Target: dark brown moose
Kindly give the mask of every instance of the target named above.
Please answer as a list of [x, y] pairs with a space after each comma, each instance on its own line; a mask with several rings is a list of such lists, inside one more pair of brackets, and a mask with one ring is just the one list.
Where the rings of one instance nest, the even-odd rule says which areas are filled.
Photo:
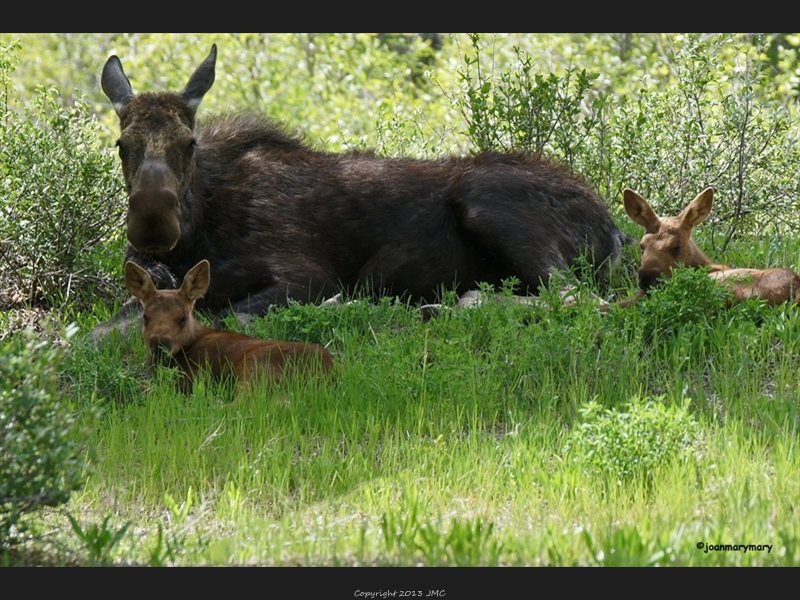
[[485, 281], [495, 285], [514, 275], [521, 281], [521, 293], [536, 293], [554, 269], [567, 269], [583, 254], [603, 276], [628, 239], [613, 223], [602, 200], [578, 178], [540, 158], [524, 154], [487, 152], [474, 156], [423, 160], [379, 157], [366, 151], [341, 154], [313, 150], [266, 118], [255, 114], [225, 113], [195, 124], [196, 109], [215, 80], [216, 44], [181, 92], [134, 93], [117, 56], [110, 56], [104, 67], [100, 84], [119, 116], [121, 133], [117, 143], [128, 194], [127, 235], [130, 244], [127, 259], [145, 268], [160, 287], [172, 288], [201, 258], [209, 260], [213, 273], [211, 285], [198, 307], [214, 312], [218, 320], [226, 314], [263, 314], [272, 305], [325, 300], [341, 289], [403, 296], [413, 301], [433, 301], [443, 287], [462, 293]]
[[711, 212], [714, 189], [709, 187], [702, 192], [676, 217], [659, 217], [642, 196], [630, 189], [624, 189], [623, 196], [625, 209], [630, 218], [646, 230], [641, 240], [642, 260], [638, 274], [640, 293], [633, 299], [619, 304], [628, 305], [637, 300], [661, 279], [670, 277], [672, 268], [680, 264], [692, 267], [710, 267], [708, 276], [730, 288], [734, 301], [754, 297], [762, 298], [770, 305], [800, 301], [800, 277], [792, 270], [785, 268], [756, 269], [750, 268], [735, 268], [713, 263], [699, 248], [691, 237], [692, 229], [704, 221]]
[[293, 342], [267, 341], [248, 337], [234, 332], [213, 330], [198, 323], [193, 314], [194, 303], [208, 290], [210, 279], [210, 267], [208, 261], [202, 260], [188, 272], [179, 290], [156, 290], [149, 273], [131, 261], [125, 264], [125, 283], [129, 292], [141, 301], [144, 308], [143, 329], [149, 364], [160, 363], [179, 366], [183, 374], [178, 384], [185, 393], [191, 392], [193, 382], [199, 371], [206, 368], [216, 381], [235, 376], [237, 383], [237, 395], [253, 377], [260, 375], [268, 382], [276, 383], [288, 372], [300, 374], [307, 372], [327, 373], [333, 368], [333, 358], [325, 348], [316, 344]]

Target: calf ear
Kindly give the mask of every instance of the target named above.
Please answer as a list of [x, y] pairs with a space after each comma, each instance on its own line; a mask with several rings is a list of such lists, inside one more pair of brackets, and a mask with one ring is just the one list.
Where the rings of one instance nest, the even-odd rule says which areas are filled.
[[193, 302], [204, 295], [208, 288], [210, 283], [210, 263], [206, 260], [202, 260], [189, 271], [186, 275], [181, 286], [180, 291], [187, 299]]
[[143, 269], [131, 261], [125, 263], [124, 274], [124, 279], [127, 290], [134, 296], [138, 298], [145, 304], [149, 301], [156, 291], [150, 275]]
[[678, 218], [681, 220], [683, 226], [687, 226], [693, 228], [703, 222], [709, 215], [712, 207], [714, 190], [712, 187], [708, 187], [695, 198], [681, 213]]
[[623, 189], [623, 200], [625, 209], [631, 220], [640, 225], [647, 231], [657, 228], [660, 222], [659, 218], [643, 197], [629, 188]]

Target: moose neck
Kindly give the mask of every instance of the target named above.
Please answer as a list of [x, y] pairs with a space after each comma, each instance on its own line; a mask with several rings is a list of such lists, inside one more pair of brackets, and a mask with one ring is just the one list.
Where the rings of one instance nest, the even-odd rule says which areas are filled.
[[187, 342], [183, 347], [184, 352], [190, 352], [193, 346], [194, 346], [205, 337], [216, 330], [213, 329], [200, 324], [192, 315], [191, 320], [191, 324], [189, 325], [192, 329], [192, 334]]
[[700, 249], [693, 240], [689, 239], [689, 246], [691, 250], [690, 258], [686, 262], [687, 266], [698, 267], [709, 267], [711, 272], [726, 270], [726, 269], [730, 268], [724, 265], [715, 263], [704, 253]]

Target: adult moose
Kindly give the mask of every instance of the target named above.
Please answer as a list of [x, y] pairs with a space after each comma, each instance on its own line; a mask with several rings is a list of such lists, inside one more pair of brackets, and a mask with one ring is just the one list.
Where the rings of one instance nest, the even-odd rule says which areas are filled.
[[603, 202], [581, 180], [543, 159], [521, 154], [484, 153], [477, 156], [422, 160], [378, 157], [370, 153], [337, 154], [313, 150], [262, 116], [228, 113], [195, 125], [197, 107], [215, 80], [216, 44], [180, 93], [134, 93], [117, 56], [108, 58], [100, 82], [120, 119], [119, 152], [128, 193], [127, 236], [130, 243], [127, 259], [144, 267], [161, 287], [174, 288], [191, 267], [202, 259], [209, 259], [213, 273], [211, 287], [197, 306], [217, 313], [216, 324], [225, 313], [262, 314], [272, 305], [286, 305], [289, 301], [314, 302], [334, 295], [340, 289], [365, 289], [377, 294], [399, 294], [413, 300], [433, 300], [443, 286], [461, 293], [484, 281], [494, 284], [514, 275], [521, 281], [521, 291], [535, 293], [554, 269], [566, 269], [582, 254], [600, 271], [614, 262], [627, 238], [613, 223]]
[[711, 212], [714, 189], [710, 187], [701, 192], [677, 217], [659, 217], [642, 196], [630, 189], [624, 189], [623, 196], [625, 209], [630, 218], [646, 230], [641, 240], [642, 260], [638, 275], [640, 292], [630, 301], [623, 301], [620, 305], [627, 305], [636, 301], [662, 278], [669, 278], [674, 267], [680, 264], [692, 267], [710, 267], [709, 277], [729, 287], [735, 301], [758, 296], [770, 305], [775, 305], [790, 301], [800, 303], [800, 277], [794, 271], [784, 268], [759, 269], [747, 268], [735, 268], [713, 263], [699, 248], [691, 237], [692, 229], [704, 221]]

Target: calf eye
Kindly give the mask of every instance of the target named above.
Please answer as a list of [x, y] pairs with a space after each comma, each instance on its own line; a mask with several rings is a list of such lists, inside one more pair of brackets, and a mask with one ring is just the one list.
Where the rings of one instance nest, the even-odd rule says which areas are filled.
[[680, 253], [681, 247], [679, 246], [675, 246], [672, 250], [672, 254], [676, 256]]
[[148, 324], [148, 318], [145, 316], [143, 316], [143, 323], [146, 327]]
[[186, 323], [186, 319], [185, 317], [181, 319], [180, 324], [181, 327], [184, 327]]

